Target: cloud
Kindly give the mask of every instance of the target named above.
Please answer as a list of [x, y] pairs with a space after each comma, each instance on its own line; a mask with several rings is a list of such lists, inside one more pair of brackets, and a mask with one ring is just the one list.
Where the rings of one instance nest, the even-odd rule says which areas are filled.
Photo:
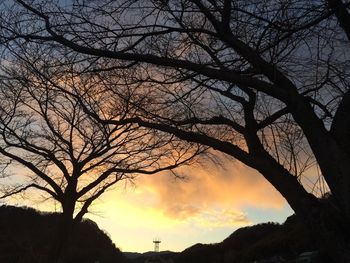
[[251, 224], [246, 214], [242, 212], [231, 209], [232, 210], [224, 209], [210, 209], [212, 210], [207, 210], [199, 212], [199, 213], [192, 217], [190, 217], [188, 221], [198, 226], [208, 228], [216, 228], [221, 227], [219, 228], [238, 226], [246, 225]]
[[202, 166], [182, 167], [177, 173], [187, 176], [185, 180], [176, 179], [168, 173], [164, 173], [147, 176], [140, 176], [134, 186], [119, 184], [116, 190], [106, 193], [94, 206], [101, 217], [88, 215], [110, 233], [115, 243], [126, 251], [149, 251], [153, 247], [152, 238], [156, 236], [163, 238], [162, 248], [179, 251], [196, 243], [211, 243], [220, 242], [236, 229], [240, 227], [270, 220], [277, 220], [281, 222], [289, 214], [290, 210], [286, 211], [285, 201], [277, 191], [258, 173], [234, 160], [225, 158], [219, 166], [209, 162]]
[[150, 176], [141, 177], [137, 182], [137, 187], [138, 203], [148, 201], [148, 205], [152, 206], [166, 216], [175, 220], [186, 221], [191, 221], [204, 226], [210, 227], [235, 226], [245, 224], [249, 224], [249, 218], [243, 211], [245, 206], [267, 209], [282, 209], [285, 203], [283, 197], [259, 174], [255, 171], [232, 159], [224, 158], [220, 165], [211, 163], [208, 163], [204, 166], [199, 166], [183, 167], [177, 171], [180, 175], [185, 175], [186, 179], [183, 180], [174, 178], [170, 173], [166, 173]]

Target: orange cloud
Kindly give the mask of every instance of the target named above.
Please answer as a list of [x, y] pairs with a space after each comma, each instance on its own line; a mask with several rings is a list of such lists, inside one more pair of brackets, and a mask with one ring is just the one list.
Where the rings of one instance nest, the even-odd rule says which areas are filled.
[[[176, 178], [168, 172], [149, 176], [140, 176], [136, 182], [136, 187], [130, 187], [129, 183], [123, 189], [123, 185], [119, 185], [118, 190], [110, 192], [90, 208], [90, 212], [98, 212], [107, 217], [119, 218], [118, 223], [136, 226], [142, 216], [144, 224], [171, 227], [183, 223], [207, 228], [228, 227], [237, 227], [251, 223], [249, 216], [244, 211], [246, 206], [262, 209], [282, 209], [286, 203], [283, 197], [257, 172], [232, 159], [224, 158], [220, 164], [207, 163], [201, 166], [197, 165], [189, 167], [183, 167], [177, 170], [179, 174], [185, 176], [184, 180]], [[46, 210], [52, 210], [52, 203], [49, 209], [42, 203], [39, 209]]]
[[190, 222], [200, 227], [210, 228], [225, 227], [239, 226], [251, 224], [246, 214], [242, 212], [236, 210], [230, 209], [209, 209], [211, 210], [202, 211], [198, 213], [198, 214], [194, 216], [189, 218]]
[[284, 206], [285, 202], [282, 196], [259, 174], [253, 170], [232, 159], [225, 158], [223, 162], [219, 165], [210, 163], [203, 166], [182, 167], [177, 173], [186, 176], [185, 180], [177, 179], [173, 176], [167, 173], [150, 176], [141, 177], [137, 182], [137, 194], [141, 200], [146, 196], [153, 196], [151, 205], [168, 217], [178, 220], [192, 220], [203, 225], [211, 225], [216, 222], [215, 226], [224, 225], [238, 225], [250, 223], [247, 216], [241, 212], [244, 206], [248, 205], [259, 208], [267, 208], [280, 209]]

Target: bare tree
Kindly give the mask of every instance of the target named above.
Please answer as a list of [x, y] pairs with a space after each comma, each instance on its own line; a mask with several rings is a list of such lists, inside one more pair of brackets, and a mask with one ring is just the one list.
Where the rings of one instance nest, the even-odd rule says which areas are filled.
[[[230, 155], [260, 172], [285, 198], [296, 213], [320, 239], [336, 262], [350, 262], [350, 230], [348, 224], [350, 217], [350, 130], [349, 53], [350, 21], [349, 2], [340, 0], [299, 1], [214, 1], [188, 0], [168, 1], [75, 1], [70, 5], [61, 5], [50, 2], [17, 0], [5, 2], [2, 25], [2, 43], [22, 45], [27, 42], [64, 52], [66, 57], [73, 58], [79, 72], [97, 74], [113, 81], [113, 75], [120, 71], [131, 72], [123, 84], [135, 92], [151, 94], [148, 103], [138, 106], [138, 96], [126, 98], [139, 112], [129, 122], [168, 133], [186, 141], [203, 144]], [[332, 195], [332, 199], [327, 202], [321, 201], [302, 184], [302, 174], [314, 162], [318, 165]], [[90, 110], [87, 101], [82, 102], [84, 110], [105, 126], [119, 123]], [[111, 86], [118, 97], [123, 97]]]
[[[199, 152], [200, 148], [174, 140], [172, 135], [166, 136], [155, 130], [124, 121], [132, 117], [134, 113], [133, 106], [126, 101], [109, 100], [110, 94], [104, 92], [104, 84], [95, 78], [76, 75], [72, 68], [60, 65], [58, 70], [48, 67], [50, 61], [55, 60], [52, 53], [46, 53], [47, 61], [44, 61], [44, 54], [30, 49], [19, 54], [12, 52], [12, 60], [7, 60], [6, 66], [1, 69], [0, 96], [3, 100], [0, 106], [0, 152], [3, 164], [3, 173], [13, 177], [10, 181], [6, 176], [2, 182], [2, 199], [16, 195], [32, 189], [37, 190], [46, 198], [52, 198], [62, 206], [62, 220], [54, 250], [51, 254], [51, 260], [57, 260], [75, 223], [80, 222], [92, 203], [121, 180], [132, 180], [139, 174], [153, 174], [161, 171], [173, 169], [182, 164], [187, 163]], [[111, 125], [100, 124], [93, 116], [86, 114], [81, 106], [83, 101], [89, 105], [89, 111], [114, 121]], [[7, 174], [16, 165], [25, 168], [16, 173]], [[36, 55], [43, 59], [38, 64]]]

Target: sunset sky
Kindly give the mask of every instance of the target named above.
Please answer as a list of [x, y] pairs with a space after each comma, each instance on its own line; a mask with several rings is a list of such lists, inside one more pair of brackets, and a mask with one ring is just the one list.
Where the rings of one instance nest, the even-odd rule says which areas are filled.
[[[0, 0], [0, 180], [0, 219], [5, 230], [0, 237], [0, 262], [18, 259], [45, 262], [112, 262], [165, 261], [217, 262], [267, 261], [274, 258], [296, 262], [306, 258], [311, 261], [350, 262], [350, 195], [350, 118], [350, 51], [350, 0], [295, 1], [233, 0], [212, 1], [66, 0]], [[181, 253], [150, 253], [155, 250]]]
[[152, 238], [159, 237], [162, 241], [159, 249], [164, 250], [180, 251], [196, 243], [209, 243], [220, 242], [236, 229], [243, 226], [269, 221], [284, 222], [287, 216], [292, 215], [292, 211], [276, 190], [272, 187], [259, 175], [254, 171], [233, 160], [225, 160], [223, 165], [218, 166], [210, 165], [185, 167], [181, 168], [179, 172], [187, 177], [185, 180], [179, 180], [166, 173], [156, 175], [139, 177], [134, 186], [119, 184], [118, 189], [108, 193], [96, 204], [89, 210], [95, 212], [87, 216], [97, 222], [100, 227], [109, 233], [116, 245], [124, 251], [133, 251], [142, 252], [153, 250]]
[[[232, 159], [222, 158], [221, 164], [214, 164], [209, 161], [205, 161], [200, 165], [185, 166], [177, 169], [177, 173], [186, 178], [181, 180], [166, 172], [154, 175], [140, 176], [133, 184], [120, 182], [115, 189], [108, 192], [90, 207], [90, 212], [86, 217], [95, 221], [101, 229], [108, 233], [115, 245], [125, 252], [144, 252], [153, 250], [153, 238], [161, 238], [160, 250], [180, 251], [197, 243], [211, 243], [220, 242], [231, 234], [237, 228], [258, 223], [271, 221], [283, 223], [293, 212], [282, 197], [264, 178], [255, 171]], [[51, 211], [55, 210], [50, 202], [40, 202], [42, 197], [33, 198], [33, 195], [28, 194], [29, 198], [24, 201], [21, 197], [12, 200], [10, 204], [27, 205], [42, 210]]]

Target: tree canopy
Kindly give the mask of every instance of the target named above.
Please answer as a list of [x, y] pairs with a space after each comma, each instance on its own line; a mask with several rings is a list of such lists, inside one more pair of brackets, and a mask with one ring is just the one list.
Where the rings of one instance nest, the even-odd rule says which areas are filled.
[[[189, 142], [201, 144], [227, 154], [256, 169], [284, 196], [292, 208], [332, 251], [337, 262], [346, 262], [350, 260], [349, 244], [347, 223], [350, 218], [350, 144], [349, 140], [350, 124], [349, 60], [350, 16], [348, 1], [335, 0], [261, 1], [257, 0], [241, 1], [224, 0], [220, 1], [183, 0], [165, 1], [74, 1], [67, 3], [52, 1], [5, 1], [1, 24], [1, 42], [14, 49], [28, 44], [57, 52], [60, 57], [68, 58], [76, 73], [87, 76], [95, 75], [105, 80], [113, 97], [126, 101], [135, 107], [135, 115], [122, 121], [157, 130]], [[303, 180], [307, 168], [314, 164], [318, 166], [332, 196], [331, 203], [318, 201], [316, 194], [310, 193]], [[82, 99], [81, 104], [87, 114], [102, 125], [118, 125], [120, 119], [103, 116], [89, 106], [90, 102]]]

